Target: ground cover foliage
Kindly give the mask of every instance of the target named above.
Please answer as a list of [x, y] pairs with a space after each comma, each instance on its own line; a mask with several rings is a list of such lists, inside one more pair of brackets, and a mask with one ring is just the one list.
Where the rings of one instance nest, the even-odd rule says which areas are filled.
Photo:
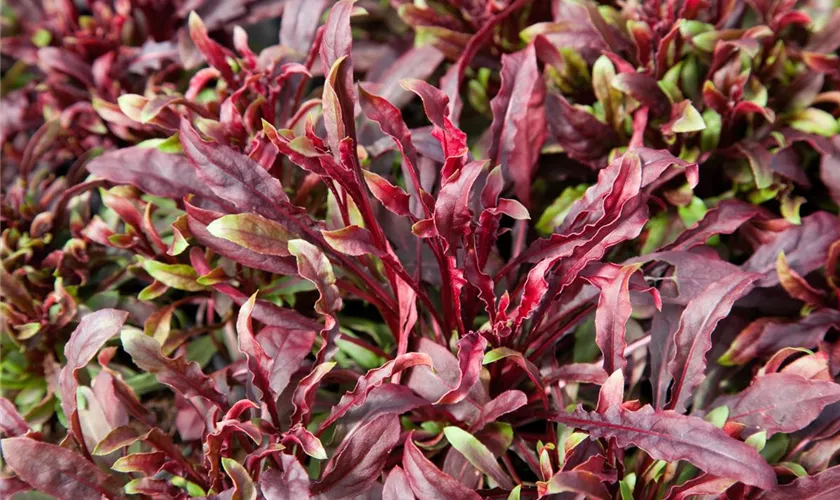
[[8, 0], [2, 10], [2, 132], [0, 405], [1, 497], [21, 498], [406, 499], [829, 499], [840, 495], [840, 134], [840, 10], [834, 1], [707, 0], [608, 2], [585, 0], [282, 0]]

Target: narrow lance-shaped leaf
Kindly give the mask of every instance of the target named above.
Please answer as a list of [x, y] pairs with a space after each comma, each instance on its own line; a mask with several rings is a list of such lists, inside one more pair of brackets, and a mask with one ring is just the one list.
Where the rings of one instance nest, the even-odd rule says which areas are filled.
[[413, 433], [409, 433], [405, 441], [402, 465], [414, 496], [419, 500], [449, 500], [456, 498], [467, 500], [481, 500], [480, 496], [469, 488], [463, 486], [460, 482], [443, 472], [427, 459], [413, 442]]
[[59, 385], [61, 390], [62, 408], [70, 423], [70, 428], [83, 450], [87, 451], [82, 432], [81, 424], [78, 418], [76, 393], [78, 388], [77, 373], [90, 362], [105, 343], [119, 333], [128, 316], [127, 312], [110, 309], [105, 309], [85, 316], [71, 335], [70, 339], [65, 346], [64, 352], [67, 361], [59, 376]]
[[480, 374], [484, 352], [487, 345], [487, 340], [481, 335], [475, 332], [473, 332], [459, 339], [458, 344], [459, 378], [456, 387], [451, 389], [441, 396], [435, 404], [453, 404], [461, 401], [466, 398], [472, 385], [478, 380]]
[[120, 491], [120, 486], [116, 478], [105, 473], [94, 464], [86, 460], [80, 455], [70, 450], [24, 437], [4, 438], [0, 443], [6, 464], [15, 472], [18, 477], [39, 491], [61, 499], [115, 498], [124, 498]]
[[161, 352], [161, 346], [156, 340], [138, 331], [127, 329], [120, 334], [123, 347], [137, 366], [146, 371], [155, 374], [158, 380], [186, 397], [200, 396], [209, 400], [222, 408], [227, 408], [227, 403], [225, 398], [218, 390], [213, 380], [203, 373], [197, 363], [187, 361], [185, 357], [171, 358], [164, 356]]
[[502, 56], [501, 88], [490, 104], [493, 111], [493, 122], [491, 128], [493, 142], [489, 154], [492, 161], [502, 165], [508, 175], [512, 178], [516, 195], [527, 206], [530, 200], [531, 180], [545, 136], [546, 125], [545, 106], [545, 84], [537, 65], [534, 44], [529, 44], [526, 48], [516, 53]]
[[626, 324], [632, 312], [632, 307], [630, 303], [629, 282], [632, 275], [640, 268], [642, 264], [635, 264], [622, 267], [610, 264], [599, 265], [593, 273], [584, 274], [583, 278], [601, 290], [595, 317], [596, 335], [596, 342], [604, 355], [604, 368], [607, 373], [612, 373], [616, 370], [623, 370], [626, 365], [624, 350], [626, 346], [625, 332]]
[[274, 424], [279, 427], [281, 423], [276, 407], [277, 396], [271, 389], [269, 368], [271, 361], [254, 334], [251, 317], [256, 301], [257, 293], [254, 293], [250, 298], [240, 309], [236, 325], [239, 350], [245, 354], [251, 382], [258, 396], [266, 406]]
[[207, 226], [207, 231], [214, 236], [231, 242], [258, 253], [269, 255], [290, 256], [287, 246], [288, 242], [296, 237], [281, 224], [256, 214], [243, 213], [224, 216], [214, 221]]
[[474, 466], [482, 472], [490, 477], [503, 489], [508, 490], [513, 489], [513, 484], [510, 478], [501, 468], [493, 455], [485, 445], [471, 434], [457, 427], [452, 426], [444, 427], [444, 433], [447, 439], [454, 448], [459, 452]]
[[766, 490], [776, 486], [776, 477], [774, 471], [752, 447], [730, 437], [713, 425], [696, 417], [684, 416], [672, 411], [656, 411], [648, 405], [634, 412], [614, 405], [603, 413], [587, 412], [580, 407], [571, 414], [553, 414], [550, 419], [587, 432], [594, 438], [615, 438], [620, 447], [635, 445], [642, 449], [655, 459], [669, 461], [686, 460], [706, 472], [717, 476], [734, 479]]
[[240, 464], [234, 460], [229, 458], [222, 458], [222, 464], [226, 472], [231, 479], [234, 485], [234, 489], [231, 496], [232, 500], [257, 500], [257, 490], [247, 470]]
[[706, 363], [706, 353], [711, 349], [712, 343], [711, 335], [720, 320], [727, 316], [735, 302], [748, 293], [752, 285], [761, 276], [754, 273], [737, 273], [710, 284], [701, 294], [689, 302], [680, 319], [679, 325], [674, 335], [675, 350], [669, 362], [669, 370], [674, 380], [674, 384], [669, 405], [670, 409], [683, 409], [695, 387], [702, 381]]
[[283, 453], [278, 455], [283, 467], [282, 471], [276, 468], [271, 468], [267, 469], [261, 474], [259, 483], [261, 492], [267, 499], [278, 500], [296, 500], [300, 498], [306, 498], [309, 494], [310, 484], [308, 475], [303, 467], [295, 456]]
[[324, 500], [344, 498], [361, 494], [368, 490], [377, 479], [381, 472], [391, 451], [398, 443], [400, 436], [400, 428], [398, 415], [383, 415], [360, 427], [350, 436], [343, 441], [333, 458], [327, 465], [321, 481], [313, 485], [311, 493], [320, 495]]

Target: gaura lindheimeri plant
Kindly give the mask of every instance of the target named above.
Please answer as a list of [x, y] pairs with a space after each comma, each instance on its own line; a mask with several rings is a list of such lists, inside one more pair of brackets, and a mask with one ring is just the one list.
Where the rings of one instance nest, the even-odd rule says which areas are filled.
[[787, 499], [831, 498], [840, 492], [840, 218], [840, 141], [838, 137], [838, 11], [831, 2], [783, 2], [391, 1], [94, 1], [11, 3], [3, 13], [3, 110], [3, 158], [0, 391], [1, 497], [28, 498], [32, 490], [57, 498], [396, 499]]

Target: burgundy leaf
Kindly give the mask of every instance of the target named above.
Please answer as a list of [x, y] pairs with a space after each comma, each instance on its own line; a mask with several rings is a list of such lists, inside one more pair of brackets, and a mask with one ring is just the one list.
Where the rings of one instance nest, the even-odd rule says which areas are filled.
[[696, 417], [684, 416], [672, 411], [656, 411], [649, 405], [633, 412], [620, 407], [612, 407], [603, 413], [586, 412], [580, 408], [571, 414], [557, 414], [550, 416], [552, 420], [586, 431], [594, 438], [615, 438], [620, 447], [634, 445], [644, 450], [655, 459], [668, 461], [685, 460], [708, 473], [736, 480], [765, 489], [770, 489], [776, 486], [775, 472], [753, 448], [728, 436], [715, 426]]
[[253, 160], [223, 145], [205, 142], [186, 120], [182, 120], [180, 131], [181, 143], [188, 158], [195, 168], [199, 178], [219, 197], [233, 204], [242, 211], [256, 213], [270, 219], [275, 219], [283, 213], [278, 204], [289, 201], [281, 184]]
[[225, 397], [220, 393], [213, 380], [203, 373], [197, 363], [187, 361], [183, 355], [173, 359], [162, 355], [160, 344], [154, 339], [140, 332], [132, 330], [124, 330], [121, 335], [123, 347], [129, 354], [136, 365], [148, 372], [154, 373], [160, 382], [179, 392], [186, 397], [201, 396], [223, 408], [228, 407]]
[[406, 438], [402, 465], [414, 496], [419, 500], [449, 500], [454, 497], [467, 500], [480, 500], [480, 496], [472, 490], [467, 488], [450, 476], [444, 473], [425, 457], [413, 442], [413, 433], [410, 433]]
[[840, 311], [832, 309], [822, 309], [812, 313], [807, 316], [796, 321], [790, 321], [778, 318], [761, 318], [754, 321], [744, 328], [718, 362], [725, 365], [739, 365], [744, 364], [757, 357], [769, 356], [781, 349], [787, 347], [798, 347], [811, 348], [815, 347], [831, 327], [840, 324]]
[[472, 386], [478, 379], [481, 369], [482, 361], [487, 342], [485, 338], [477, 333], [473, 332], [462, 338], [458, 341], [458, 359], [460, 375], [456, 386], [448, 391], [439, 398], [435, 404], [454, 404], [466, 398]]
[[360, 427], [350, 436], [344, 440], [333, 458], [328, 462], [321, 480], [313, 486], [311, 492], [324, 499], [339, 499], [364, 493], [379, 476], [391, 451], [398, 443], [400, 436], [399, 418], [395, 415], [383, 415]]
[[768, 240], [757, 248], [748, 261], [742, 267], [744, 271], [761, 272], [765, 276], [757, 285], [763, 287], [775, 286], [779, 281], [776, 271], [776, 261], [779, 253], [784, 252], [791, 269], [804, 276], [823, 265], [825, 256], [829, 246], [840, 238], [840, 225], [836, 216], [825, 212], [818, 212], [802, 218], [802, 224], [790, 227], [774, 234], [768, 234]]
[[444, 248], [453, 251], [460, 246], [461, 237], [470, 233], [469, 224], [472, 218], [472, 213], [468, 206], [473, 185], [478, 176], [484, 168], [486, 162], [477, 161], [469, 163], [452, 175], [440, 191], [434, 209], [434, 224], [438, 233], [443, 239]]
[[21, 479], [39, 491], [62, 499], [115, 498], [124, 498], [116, 477], [107, 474], [78, 454], [70, 450], [24, 437], [4, 438], [0, 443], [6, 463], [17, 475]]
[[254, 293], [248, 301], [240, 309], [236, 325], [238, 341], [238, 348], [246, 357], [247, 366], [250, 373], [250, 381], [253, 385], [258, 398], [266, 405], [275, 425], [280, 427], [280, 421], [275, 404], [277, 394], [272, 391], [271, 385], [270, 360], [253, 331], [251, 316], [255, 305], [257, 293]]
[[592, 114], [584, 110], [571, 105], [562, 95], [555, 93], [549, 93], [546, 100], [547, 112], [546, 116], [549, 129], [554, 136], [557, 142], [568, 156], [584, 163], [596, 165], [606, 163], [605, 159], [609, 152], [618, 142], [618, 137], [612, 127], [600, 121]]
[[787, 500], [793, 498], [800, 500], [830, 500], [836, 497], [840, 492], [840, 466], [835, 466], [813, 476], [806, 476], [798, 478], [791, 483], [777, 488], [771, 491], [766, 491], [760, 494], [756, 499], [765, 500]]
[[681, 233], [676, 240], [662, 248], [662, 250], [680, 251], [689, 250], [696, 246], [704, 244], [711, 236], [718, 234], [731, 234], [746, 222], [757, 216], [761, 211], [753, 205], [736, 200], [725, 200], [716, 207], [708, 211], [704, 217], [694, 226]]
[[616, 370], [623, 370], [626, 365], [624, 350], [626, 346], [625, 333], [626, 324], [632, 311], [630, 301], [629, 282], [632, 275], [639, 269], [640, 264], [621, 267], [610, 264], [605, 264], [598, 267], [595, 271], [586, 274], [582, 277], [601, 290], [595, 318], [596, 332], [596, 341], [604, 356], [604, 370], [608, 373], [612, 373]]
[[263, 495], [269, 500], [295, 500], [309, 497], [310, 482], [308, 474], [301, 464], [294, 456], [283, 453], [279, 455], [279, 459], [283, 466], [282, 472], [275, 468], [268, 469], [261, 474], [259, 484]]
[[502, 55], [501, 88], [490, 103], [493, 113], [493, 122], [491, 127], [492, 141], [489, 156], [493, 164], [501, 164], [512, 180], [517, 197], [528, 207], [530, 200], [531, 181], [545, 136], [545, 84], [537, 66], [537, 62], [533, 44], [529, 44], [526, 48], [517, 53]]
[[0, 397], [0, 430], [8, 437], [16, 437], [25, 435], [30, 429], [29, 425], [24, 418], [20, 415], [12, 402], [5, 398]]
[[720, 320], [728, 315], [734, 303], [749, 292], [753, 283], [761, 277], [752, 273], [739, 273], [711, 284], [699, 295], [689, 302], [682, 315], [674, 337], [675, 349], [668, 366], [674, 381], [669, 408], [682, 410], [688, 401], [693, 390], [703, 380], [706, 363], [706, 354], [712, 347], [711, 335]]
[[302, 56], [308, 53], [313, 41], [320, 22], [322, 12], [327, 4], [326, 0], [291, 0], [283, 4], [283, 14], [281, 19], [280, 36], [280, 44], [292, 49]]
[[803, 377], [789, 373], [773, 373], [756, 377], [748, 388], [735, 395], [720, 397], [713, 403], [713, 407], [725, 405], [729, 408], [729, 420], [768, 432], [768, 437], [778, 432], [789, 433], [796, 431], [806, 426], [819, 416], [824, 407], [840, 400], [840, 385], [830, 381], [818, 380], [809, 380]]
[[408, 478], [402, 468], [395, 466], [388, 474], [387, 478], [384, 484], [382, 495], [382, 500], [414, 500], [415, 498], [412, 492]]
[[71, 431], [75, 436], [82, 447], [86, 450], [82, 433], [81, 423], [77, 411], [77, 403], [76, 392], [78, 387], [77, 376], [78, 371], [84, 368], [90, 362], [105, 343], [119, 333], [128, 317], [127, 312], [110, 309], [104, 309], [85, 316], [71, 335], [70, 339], [65, 346], [64, 352], [67, 361], [59, 376], [59, 385], [61, 390], [62, 408], [70, 423]]
[[573, 493], [577, 495], [583, 495], [587, 498], [603, 500], [607, 500], [611, 498], [607, 490], [597, 475], [584, 471], [571, 470], [557, 472], [544, 484], [538, 484], [538, 489], [544, 492], [543, 494], [550, 495], [564, 493]]

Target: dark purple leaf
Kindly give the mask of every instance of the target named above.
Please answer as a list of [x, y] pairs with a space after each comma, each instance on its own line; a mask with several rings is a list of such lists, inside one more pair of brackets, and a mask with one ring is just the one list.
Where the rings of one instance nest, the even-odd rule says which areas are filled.
[[459, 482], [450, 476], [444, 473], [428, 460], [412, 441], [414, 433], [410, 433], [406, 439], [402, 465], [414, 496], [419, 500], [450, 500], [455, 497], [467, 500], [480, 500], [480, 496], [472, 490], [465, 487]]
[[758, 454], [752, 447], [730, 437], [713, 425], [696, 417], [684, 416], [672, 411], [655, 411], [651, 406], [646, 406], [634, 412], [620, 407], [612, 407], [603, 413], [586, 412], [580, 408], [571, 414], [553, 414], [550, 419], [589, 432], [592, 438], [614, 438], [621, 447], [636, 445], [656, 459], [668, 461], [685, 460], [710, 474], [733, 479], [769, 490], [776, 486], [776, 478], [772, 468]]

